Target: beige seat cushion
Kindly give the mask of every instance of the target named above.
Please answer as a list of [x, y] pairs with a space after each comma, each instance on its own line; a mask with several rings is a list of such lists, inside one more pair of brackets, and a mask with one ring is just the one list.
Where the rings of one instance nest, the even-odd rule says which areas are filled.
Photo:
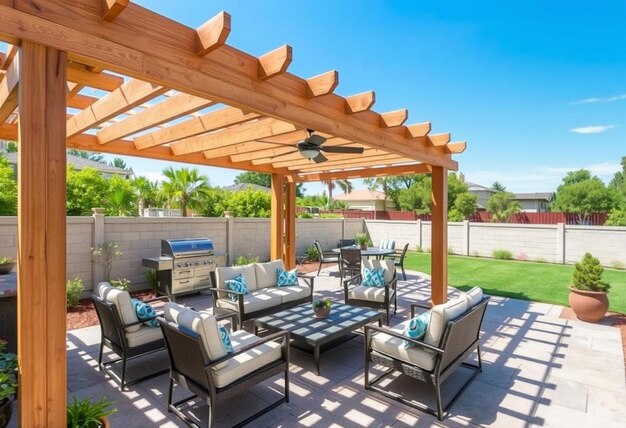
[[166, 320], [173, 322], [198, 334], [201, 339], [208, 357], [212, 361], [220, 358], [226, 355], [226, 350], [225, 350], [218, 332], [217, 320], [211, 315], [205, 312], [201, 313], [169, 301], [164, 306], [164, 312]]
[[467, 302], [467, 309], [469, 309], [475, 306], [476, 305], [482, 300], [483, 296], [483, 292], [481, 288], [476, 286], [466, 292], [465, 295]]
[[[213, 376], [216, 386], [220, 388], [224, 387], [246, 375], [268, 364], [281, 358], [281, 353], [280, 344], [276, 342], [270, 341], [250, 350], [240, 355], [228, 359], [225, 365], [219, 368], [213, 370]], [[231, 339], [235, 353], [240, 348], [259, 340], [260, 338], [243, 330], [238, 330], [232, 334]]]
[[262, 291], [273, 296], [278, 296], [283, 304], [289, 302], [300, 299], [309, 297], [311, 294], [311, 287], [306, 286], [295, 285], [297, 286], [289, 286], [269, 288]]
[[[370, 286], [357, 286], [349, 290], [348, 294], [349, 298], [354, 299], [365, 300], [377, 302], [384, 302], [385, 293], [385, 289], [383, 286], [382, 288]], [[389, 301], [392, 301], [393, 299], [394, 290], [389, 287]]]
[[[281, 296], [268, 293], [264, 290], [260, 291], [256, 291], [243, 296], [244, 302], [244, 312], [247, 314], [281, 304]], [[238, 312], [239, 310], [238, 302], [225, 298], [216, 300], [216, 305], [221, 308], [229, 309]]]
[[160, 327], [152, 327], [145, 325], [140, 325], [139, 330], [129, 333], [127, 331], [126, 336], [127, 342], [129, 347], [134, 347], [142, 345], [156, 341], [163, 338], [162, 331]]
[[[97, 295], [104, 300], [114, 304], [117, 310], [122, 323], [127, 324], [133, 323], [138, 321], [134, 308], [132, 304], [130, 294], [126, 291], [113, 287], [107, 282], [100, 282], [97, 287]], [[139, 324], [134, 326], [128, 327], [125, 329], [127, 333], [137, 332], [142, 326]]]
[[277, 275], [276, 270], [280, 268], [284, 270], [284, 265], [282, 259], [278, 259], [270, 262], [264, 263], [256, 263], [254, 264], [256, 279], [256, 289], [258, 290], [270, 287], [277, 287]]
[[465, 312], [467, 308], [467, 299], [465, 295], [460, 295], [462, 296], [450, 300], [444, 304], [436, 305], [431, 309], [431, 318], [425, 335], [424, 342], [434, 346], [439, 346], [442, 336], [448, 322], [457, 318]]
[[384, 269], [384, 279], [385, 283], [389, 283], [394, 278], [395, 274], [395, 268], [393, 259], [374, 260], [364, 259], [361, 266], [361, 274], [363, 274], [363, 269], [367, 268], [371, 270], [376, 269]]
[[251, 265], [226, 267], [216, 267], [216, 276], [217, 288], [226, 289], [225, 281], [233, 279], [241, 273], [248, 287], [249, 291], [255, 291], [257, 288], [257, 284], [254, 264], [249, 264]]
[[[413, 346], [404, 350], [404, 340], [392, 336], [384, 333], [377, 333], [372, 336], [371, 345], [373, 349], [397, 359], [417, 366], [426, 370], [433, 370], [436, 358], [436, 354], [432, 352], [419, 347], [420, 346]], [[402, 335], [406, 326], [411, 320], [407, 320], [395, 326], [391, 330]]]

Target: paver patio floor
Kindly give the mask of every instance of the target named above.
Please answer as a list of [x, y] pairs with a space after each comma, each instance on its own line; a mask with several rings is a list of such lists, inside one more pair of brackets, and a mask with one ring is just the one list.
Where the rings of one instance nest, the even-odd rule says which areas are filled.
[[[451, 416], [442, 422], [433, 417], [363, 389], [363, 339], [358, 337], [321, 355], [321, 376], [315, 374], [312, 356], [292, 348], [291, 370], [291, 400], [252, 423], [254, 427], [282, 427], [311, 426], [315, 427], [494, 426], [505, 427], [622, 426], [626, 420], [626, 389], [620, 329], [559, 318], [562, 307], [507, 298], [493, 297], [486, 312], [481, 340], [484, 370], [450, 410]], [[113, 382], [96, 369], [100, 334], [97, 326], [68, 332], [68, 396], [107, 396], [116, 402], [118, 413], [110, 417], [113, 426], [136, 427], [175, 427], [185, 425], [166, 411], [167, 375], [163, 375], [130, 387], [128, 391], [120, 393]], [[274, 399], [282, 388], [282, 378], [275, 377], [216, 409], [216, 426], [231, 426]], [[428, 301], [430, 283], [428, 276], [409, 271], [408, 281], [399, 281], [399, 313], [391, 320], [392, 325], [406, 319], [410, 303]], [[324, 270], [316, 280], [316, 293], [343, 301], [336, 271]], [[147, 366], [168, 364], [164, 352], [129, 365], [131, 376]], [[197, 295], [178, 299], [198, 309], [211, 308], [210, 295]], [[411, 392], [412, 380], [402, 377], [392, 380], [394, 388]], [[451, 386], [466, 374], [462, 370], [449, 382]], [[206, 410], [200, 405], [196, 413], [202, 418]]]

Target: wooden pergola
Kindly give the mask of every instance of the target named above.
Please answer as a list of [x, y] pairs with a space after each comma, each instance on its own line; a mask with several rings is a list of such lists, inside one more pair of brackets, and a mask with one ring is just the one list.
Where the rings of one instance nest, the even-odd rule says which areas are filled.
[[[224, 11], [195, 30], [124, 0], [0, 0], [0, 39], [8, 44], [7, 52], [0, 52], [0, 139], [19, 141], [18, 256], [18, 349], [20, 373], [20, 426], [64, 426], [67, 390], [65, 295], [66, 267], [66, 148], [269, 173], [272, 177], [271, 258], [283, 258], [289, 268], [295, 264], [295, 185], [300, 182], [422, 173], [432, 173], [432, 301], [437, 304], [446, 300], [447, 270], [447, 172], [458, 168], [451, 155], [465, 150], [465, 142], [450, 143], [450, 134], [430, 135], [430, 122], [406, 125], [407, 109], [383, 113], [373, 111], [374, 91], [345, 97], [333, 93], [338, 84], [338, 72], [331, 71], [307, 79], [288, 73], [293, 49], [284, 45], [257, 58], [226, 44], [232, 20]], [[363, 147], [363, 155], [326, 153], [327, 162], [315, 163], [293, 152], [296, 143], [307, 137], [307, 128], [328, 139], [325, 145]]]

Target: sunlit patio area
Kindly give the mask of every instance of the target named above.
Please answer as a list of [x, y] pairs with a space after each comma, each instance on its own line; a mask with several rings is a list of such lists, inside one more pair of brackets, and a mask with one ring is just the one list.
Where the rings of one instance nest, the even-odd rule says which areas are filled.
[[[450, 416], [442, 422], [433, 417], [363, 388], [364, 351], [361, 335], [321, 354], [321, 375], [316, 375], [312, 355], [291, 348], [290, 378], [291, 392], [290, 402], [282, 405], [253, 422], [252, 426], [376, 427], [383, 426], [504, 426], [508, 427], [621, 426], [626, 417], [623, 401], [626, 391], [622, 343], [619, 328], [562, 319], [560, 306], [496, 297], [491, 297], [482, 327], [481, 342], [483, 370], [450, 410]], [[68, 396], [97, 397], [104, 395], [115, 402], [118, 413], [109, 417], [113, 426], [139, 427], [152, 426], [174, 427], [185, 425], [166, 410], [168, 374], [139, 383], [121, 394], [114, 382], [96, 368], [101, 329], [95, 326], [68, 332]], [[216, 426], [230, 426], [273, 401], [282, 389], [282, 377], [276, 376], [222, 405], [216, 414]], [[407, 280], [398, 282], [398, 314], [390, 320], [393, 325], [405, 320], [411, 303], [429, 301], [430, 281], [427, 275], [409, 270]], [[336, 268], [324, 269], [316, 280], [316, 294], [342, 302], [343, 296]], [[419, 392], [428, 390], [404, 375], [391, 380], [392, 388], [420, 400], [428, 400], [430, 395], [421, 396]], [[139, 375], [142, 370], [169, 363], [164, 351], [148, 359], [142, 358], [128, 366], [132, 376]], [[198, 310], [212, 310], [210, 294], [183, 296], [179, 301]], [[464, 379], [463, 369], [458, 371], [444, 386], [444, 394]], [[201, 402], [193, 412], [201, 423], [206, 420], [206, 405]], [[459, 292], [450, 288], [451, 297]]]

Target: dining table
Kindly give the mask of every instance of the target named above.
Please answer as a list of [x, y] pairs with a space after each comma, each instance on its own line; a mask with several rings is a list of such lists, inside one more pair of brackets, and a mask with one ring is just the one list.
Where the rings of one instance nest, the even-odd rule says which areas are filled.
[[[361, 255], [363, 256], [370, 257], [374, 256], [378, 259], [382, 258], [387, 255], [391, 255], [395, 253], [395, 249], [387, 249], [375, 247], [368, 247], [365, 249], [361, 249]], [[344, 247], [336, 248], [332, 249], [333, 252], [339, 254], [341, 253], [341, 249], [351, 249], [360, 248], [357, 246], [348, 246]]]

